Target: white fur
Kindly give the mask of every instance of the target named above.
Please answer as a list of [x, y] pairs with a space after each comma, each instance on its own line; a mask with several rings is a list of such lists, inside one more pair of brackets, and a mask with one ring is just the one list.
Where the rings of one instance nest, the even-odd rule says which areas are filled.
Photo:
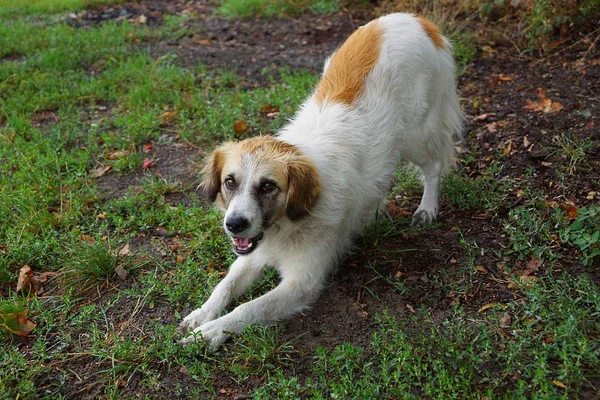
[[[364, 83], [364, 92], [353, 107], [331, 102], [318, 103], [314, 94], [306, 100], [295, 117], [278, 135], [279, 139], [296, 146], [316, 165], [322, 185], [321, 196], [309, 215], [298, 221], [291, 221], [284, 216], [265, 232], [265, 239], [252, 254], [239, 257], [232, 265], [229, 273], [216, 287], [204, 305], [187, 316], [182, 323], [182, 329], [190, 329], [217, 348], [226, 340], [229, 332], [241, 333], [248, 324], [267, 323], [291, 316], [307, 308], [318, 296], [326, 280], [354, 238], [373, 220], [388, 191], [391, 179], [399, 160], [412, 162], [424, 171], [424, 195], [415, 215], [415, 223], [433, 221], [438, 213], [438, 190], [441, 176], [453, 163], [455, 142], [461, 132], [461, 112], [456, 90], [455, 71], [450, 45], [444, 38], [445, 48], [437, 49], [414, 16], [406, 14], [393, 14], [378, 19], [384, 31], [380, 57]], [[281, 283], [269, 293], [241, 305], [228, 314], [220, 315], [233, 298], [243, 293], [262, 273], [263, 264], [277, 269], [281, 277]], [[187, 344], [195, 339], [193, 334], [182, 341]]]

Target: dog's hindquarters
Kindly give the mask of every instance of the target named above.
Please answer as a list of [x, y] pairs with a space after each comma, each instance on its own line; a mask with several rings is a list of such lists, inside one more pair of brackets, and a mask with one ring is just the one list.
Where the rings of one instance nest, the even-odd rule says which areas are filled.
[[424, 195], [413, 220], [416, 225], [434, 220], [437, 215], [440, 178], [454, 164], [455, 144], [460, 137], [462, 128], [462, 114], [456, 89], [455, 70], [451, 45], [430, 22], [405, 14], [393, 14], [377, 20], [385, 29], [383, 44], [378, 64], [367, 78], [365, 95], [363, 99], [365, 112], [372, 114], [371, 121], [379, 121], [382, 126], [377, 130], [385, 135], [375, 142], [376, 154], [388, 154], [385, 165], [380, 165], [381, 190], [386, 191], [398, 160], [408, 161], [420, 167], [424, 177]]

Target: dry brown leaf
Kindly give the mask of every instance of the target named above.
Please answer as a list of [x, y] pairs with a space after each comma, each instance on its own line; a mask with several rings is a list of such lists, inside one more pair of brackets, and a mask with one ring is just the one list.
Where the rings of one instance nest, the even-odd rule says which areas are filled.
[[501, 75], [497, 77], [498, 80], [504, 82], [508, 82], [513, 80], [513, 78], [509, 76], [503, 75]]
[[498, 124], [497, 122], [492, 122], [486, 125], [485, 124], [485, 128], [489, 131], [488, 132], [492, 133], [496, 133], [497, 132]]
[[117, 150], [108, 153], [107, 158], [109, 160], [114, 160], [125, 157], [130, 153], [128, 150]]
[[86, 242], [90, 244], [95, 244], [96, 242], [96, 240], [92, 237], [89, 235], [83, 234], [79, 236], [79, 238], [80, 240]]
[[129, 243], [127, 243], [119, 250], [118, 255], [121, 256], [125, 256], [129, 255], [130, 251], [130, 247]]
[[475, 268], [479, 273], [483, 274], [487, 274], [488, 272], [488, 270], [484, 267], [480, 265], [476, 265], [478, 266], [475, 266]]
[[100, 212], [97, 216], [98, 219], [106, 219], [107, 215], [106, 212]]
[[547, 98], [545, 93], [543, 89], [537, 88], [537, 93], [539, 100], [538, 102], [534, 102], [530, 100], [525, 101], [524, 109], [529, 110], [536, 112], [550, 113], [554, 113], [560, 111], [564, 108], [561, 103], [552, 101], [551, 99]]
[[28, 265], [26, 265], [21, 268], [19, 272], [19, 276], [16, 289], [17, 292], [23, 291], [24, 292], [30, 292], [35, 291], [34, 274], [32, 268]]
[[161, 119], [166, 120], [170, 120], [176, 117], [177, 113], [178, 112], [172, 111], [167, 111], [165, 112], [159, 116]]
[[127, 279], [128, 275], [128, 271], [121, 265], [117, 265], [119, 266], [115, 267], [115, 272], [119, 278], [119, 279], [123, 281]]
[[540, 260], [534, 257], [532, 257], [528, 262], [526, 266], [526, 270], [524, 271], [523, 275], [529, 275], [534, 272], [537, 272], [543, 264], [544, 263]]
[[552, 383], [555, 386], [565, 389], [567, 389], [567, 386], [563, 383], [562, 382], [557, 380], [553, 380]]
[[577, 207], [570, 203], [560, 203], [559, 206], [564, 210], [567, 212], [567, 216], [569, 220], [576, 220], [578, 217], [578, 209]]
[[503, 155], [505, 156], [509, 156], [512, 150], [512, 140], [509, 140], [503, 150]]
[[410, 312], [415, 313], [416, 313], [412, 305], [407, 303], [406, 306], [406, 307]]
[[512, 323], [512, 316], [507, 312], [505, 312], [501, 318], [500, 321], [500, 326], [504, 328], [505, 328], [509, 327]]
[[490, 303], [486, 304], [478, 309], [478, 312], [482, 312], [492, 307], [496, 306], [500, 306], [501, 304], [502, 303], [493, 302], [495, 303]]
[[22, 337], [26, 337], [37, 325], [31, 321], [27, 319], [28, 310], [24, 310], [16, 313], [0, 314], [0, 326], [12, 333]]
[[182, 265], [184, 263], [184, 259], [182, 255], [178, 254], [176, 257], [177, 263], [178, 265]]
[[587, 194], [586, 199], [588, 200], [592, 200], [596, 197], [597, 193], [598, 192], [592, 191], [591, 191]]
[[248, 128], [246, 122], [242, 120], [243, 121], [238, 121], [234, 123], [234, 131], [236, 135], [241, 135], [246, 132]]
[[97, 178], [101, 177], [105, 174], [112, 169], [112, 166], [108, 165], [110, 166], [99, 166], [95, 169], [92, 172], [92, 177]]

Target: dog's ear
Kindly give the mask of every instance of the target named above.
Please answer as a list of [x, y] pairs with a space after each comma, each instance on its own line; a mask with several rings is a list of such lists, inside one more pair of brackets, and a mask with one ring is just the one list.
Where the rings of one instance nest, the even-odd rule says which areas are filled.
[[206, 160], [205, 166], [202, 171], [203, 180], [198, 188], [204, 197], [212, 203], [215, 201], [221, 187], [221, 175], [223, 167], [225, 163], [225, 153], [222, 148], [218, 148], [212, 152], [212, 153]]
[[317, 170], [313, 164], [304, 156], [298, 156], [287, 165], [288, 175], [288, 186], [286, 212], [287, 217], [291, 220], [297, 220], [307, 215], [316, 203], [321, 191], [321, 185]]

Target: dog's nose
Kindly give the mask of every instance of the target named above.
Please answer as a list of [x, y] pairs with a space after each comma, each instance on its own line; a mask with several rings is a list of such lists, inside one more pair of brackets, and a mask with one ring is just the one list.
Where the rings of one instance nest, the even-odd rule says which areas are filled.
[[246, 218], [238, 216], [233, 216], [228, 218], [227, 219], [225, 223], [225, 224], [228, 230], [233, 233], [238, 233], [243, 231], [249, 227], [249, 222]]

